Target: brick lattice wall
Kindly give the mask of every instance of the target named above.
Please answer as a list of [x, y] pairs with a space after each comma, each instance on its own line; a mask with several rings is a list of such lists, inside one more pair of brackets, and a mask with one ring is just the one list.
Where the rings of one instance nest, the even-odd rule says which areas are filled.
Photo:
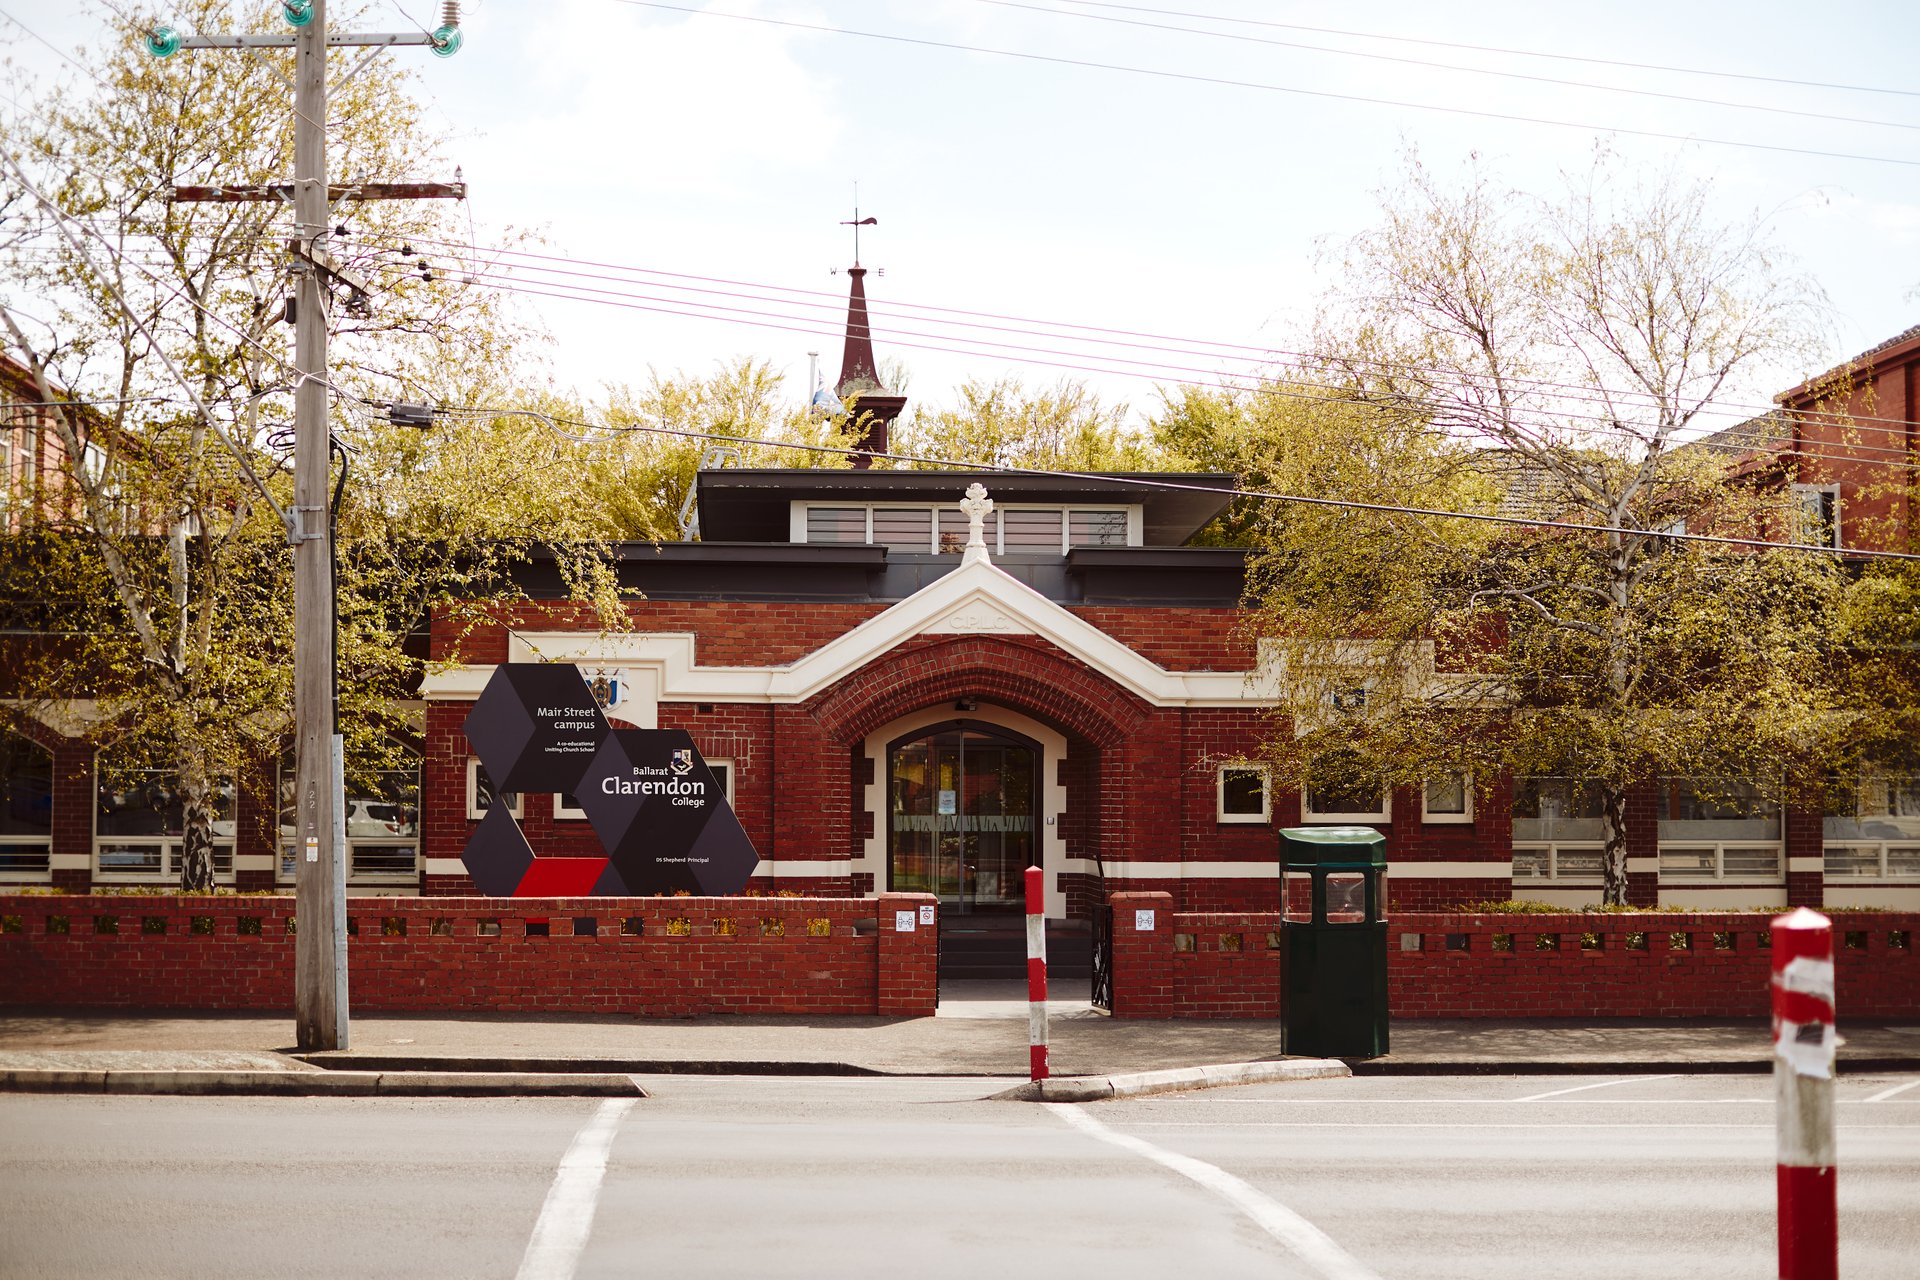
[[[937, 988], [936, 927], [896, 933], [896, 915], [936, 903], [931, 896], [902, 894], [871, 900], [778, 898], [462, 899], [354, 898], [348, 901], [350, 1004], [357, 1011], [618, 1013], [658, 1017], [722, 1013], [930, 1016]], [[0, 896], [0, 1006], [73, 1006], [289, 1011], [293, 976], [292, 899], [284, 897]]]
[[[1759, 1017], [1768, 1014], [1770, 997], [1769, 915], [1690, 913], [1570, 914], [1510, 916], [1415, 913], [1394, 915], [1388, 923], [1389, 1007], [1395, 1016], [1439, 1018]], [[1279, 1015], [1281, 968], [1277, 913], [1175, 913], [1167, 893], [1114, 894], [1114, 1015], [1122, 1017], [1273, 1017]], [[1920, 1017], [1920, 913], [1847, 913], [1833, 916], [1840, 1019]], [[1135, 909], [1156, 909], [1156, 927], [1151, 933], [1135, 929]]]

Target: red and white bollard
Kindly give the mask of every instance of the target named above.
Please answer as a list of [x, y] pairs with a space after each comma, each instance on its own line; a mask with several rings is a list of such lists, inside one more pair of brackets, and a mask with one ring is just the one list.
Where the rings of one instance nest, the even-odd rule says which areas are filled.
[[1026, 929], [1028, 968], [1030, 1053], [1030, 1078], [1034, 1081], [1044, 1080], [1049, 1076], [1047, 1034], [1047, 988], [1045, 946], [1044, 877], [1041, 867], [1028, 867], [1025, 872]]
[[1780, 1280], [1833, 1280], [1837, 1275], [1837, 1234], [1833, 1098], [1837, 1044], [1835, 1029], [1835, 971], [1831, 920], [1802, 907], [1771, 923], [1772, 996], [1777, 1132], [1778, 1251]]

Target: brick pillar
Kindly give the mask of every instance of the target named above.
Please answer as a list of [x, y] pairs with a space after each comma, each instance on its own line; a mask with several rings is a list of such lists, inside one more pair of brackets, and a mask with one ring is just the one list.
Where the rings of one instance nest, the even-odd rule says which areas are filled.
[[[937, 914], [939, 902], [934, 895], [882, 893], [877, 900], [878, 945], [877, 950], [876, 1013], [881, 1016], [904, 1017], [931, 1017], [936, 1012], [938, 981], [938, 925], [921, 922], [922, 908], [931, 907]], [[899, 928], [901, 913], [911, 918], [914, 927], [909, 931]]]
[[[242, 894], [269, 894], [276, 888], [278, 809], [276, 758], [271, 755], [251, 754], [240, 763], [235, 806], [235, 890]], [[267, 858], [267, 866], [263, 869], [247, 865]]]
[[1656, 779], [1647, 779], [1630, 786], [1625, 802], [1627, 835], [1628, 879], [1627, 897], [1630, 905], [1645, 907], [1657, 906], [1659, 901], [1658, 853], [1658, 821], [1666, 799]]
[[462, 726], [473, 705], [469, 702], [430, 702], [426, 709], [426, 727], [421, 776], [421, 892], [423, 896], [474, 896], [477, 890], [464, 870], [451, 871], [461, 857], [467, 840], [476, 823], [467, 819], [467, 761], [471, 751]]
[[[1122, 892], [1111, 895], [1114, 916], [1110, 959], [1113, 993], [1113, 1017], [1165, 1018], [1174, 1016], [1176, 1000], [1174, 987], [1173, 898], [1166, 892]], [[1152, 929], [1142, 929], [1139, 914], [1152, 913]]]
[[[83, 739], [48, 735], [42, 739], [53, 751], [51, 856], [54, 864], [50, 873], [51, 885], [65, 892], [87, 893], [92, 881], [92, 842], [95, 801], [93, 747]], [[66, 867], [58, 865], [63, 861], [78, 864]]]
[[1824, 904], [1824, 817], [1818, 809], [1788, 804], [1782, 814], [1787, 895], [1787, 906], [1819, 908]]

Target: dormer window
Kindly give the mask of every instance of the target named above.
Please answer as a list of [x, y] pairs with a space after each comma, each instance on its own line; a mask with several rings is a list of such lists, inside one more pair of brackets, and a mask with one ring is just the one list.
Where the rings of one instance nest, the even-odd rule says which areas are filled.
[[[950, 506], [898, 504], [837, 505], [796, 503], [795, 540], [813, 544], [873, 544], [901, 554], [960, 554], [967, 542], [967, 516]], [[1064, 554], [1077, 547], [1139, 545], [1133, 531], [1140, 521], [1137, 510], [1124, 507], [1098, 508], [1032, 506], [1000, 502], [985, 517], [984, 533], [991, 554]]]

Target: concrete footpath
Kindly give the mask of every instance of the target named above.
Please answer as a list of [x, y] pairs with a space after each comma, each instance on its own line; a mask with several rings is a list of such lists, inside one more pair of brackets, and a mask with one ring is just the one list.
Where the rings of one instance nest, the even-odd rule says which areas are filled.
[[[946, 983], [938, 1016], [930, 1018], [709, 1017], [652, 1021], [617, 1015], [368, 1015], [353, 1019], [348, 1052], [294, 1056], [291, 1019], [284, 1015], [147, 1013], [90, 1010], [0, 1013], [0, 1090], [403, 1094], [407, 1093], [600, 1095], [637, 1092], [631, 1076], [667, 1074], [981, 1076], [984, 1097], [1027, 1077], [1027, 1010], [1019, 983]], [[1758, 1020], [1394, 1020], [1387, 1057], [1332, 1065], [1342, 1074], [1764, 1072], [1772, 1069], [1768, 1023]], [[1325, 1066], [1296, 1058], [1283, 1072], [1278, 1021], [1114, 1020], [1078, 1001], [1049, 1003], [1052, 1074], [1079, 1082], [1056, 1089], [1090, 1097], [1298, 1076]], [[1920, 1072], [1920, 1024], [1843, 1022], [1842, 1072]]]

